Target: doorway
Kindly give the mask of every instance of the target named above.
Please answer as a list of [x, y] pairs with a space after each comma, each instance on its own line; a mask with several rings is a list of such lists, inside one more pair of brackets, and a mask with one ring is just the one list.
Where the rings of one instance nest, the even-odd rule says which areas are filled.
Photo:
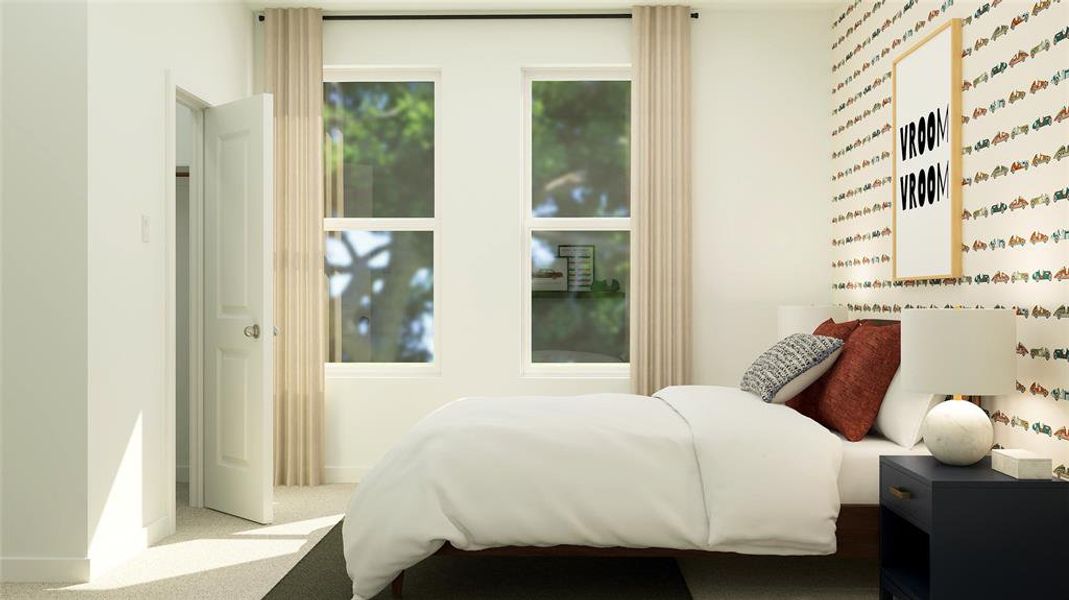
[[169, 279], [172, 290], [174, 323], [173, 346], [173, 419], [175, 436], [173, 442], [173, 498], [176, 505], [203, 507], [203, 495], [201, 461], [202, 323], [200, 303], [202, 238], [203, 126], [206, 103], [176, 87], [174, 103], [174, 192], [171, 216], [173, 226], [169, 251], [173, 252], [174, 260]]
[[190, 358], [190, 309], [191, 305], [190, 254], [190, 205], [191, 179], [199, 174], [194, 175], [194, 149], [198, 135], [199, 112], [177, 101], [175, 111], [176, 142], [175, 203], [175, 315], [176, 324], [175, 345], [175, 422], [176, 432], [175, 455], [176, 502], [179, 506], [191, 504], [190, 483], [190, 399], [191, 395]]
[[177, 507], [209, 508], [263, 524], [272, 521], [272, 338], [259, 333], [273, 330], [272, 280], [273, 151], [272, 103], [270, 95], [252, 96], [212, 106], [175, 84], [168, 72], [166, 167], [167, 273], [166, 354], [164, 468], [174, 475], [164, 477], [171, 534], [177, 527]]

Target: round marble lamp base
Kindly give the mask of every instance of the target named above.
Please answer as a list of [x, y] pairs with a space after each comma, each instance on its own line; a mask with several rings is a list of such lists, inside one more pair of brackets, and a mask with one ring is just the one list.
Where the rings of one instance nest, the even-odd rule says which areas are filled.
[[992, 447], [993, 437], [993, 428], [989, 417], [979, 406], [964, 400], [947, 400], [935, 406], [926, 416], [922, 429], [924, 442], [931, 453], [936, 459], [945, 464], [959, 466], [965, 466], [974, 464], [986, 456]]

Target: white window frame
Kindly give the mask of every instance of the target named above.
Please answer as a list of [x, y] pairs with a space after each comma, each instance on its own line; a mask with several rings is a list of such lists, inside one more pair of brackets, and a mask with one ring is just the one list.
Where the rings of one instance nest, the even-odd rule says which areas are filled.
[[441, 130], [441, 69], [437, 67], [394, 67], [351, 65], [330, 65], [323, 68], [323, 82], [431, 82], [434, 87], [434, 167], [433, 204], [434, 216], [429, 218], [385, 218], [345, 217], [324, 219], [324, 244], [326, 232], [343, 231], [430, 231], [433, 236], [432, 278], [433, 284], [433, 361], [425, 363], [386, 362], [328, 362], [325, 366], [326, 377], [333, 379], [356, 378], [392, 378], [440, 376], [442, 343], [441, 260], [440, 154]]
[[[623, 231], [632, 232], [631, 217], [544, 218], [532, 216], [532, 82], [537, 81], [632, 81], [632, 70], [630, 65], [535, 66], [523, 68], [523, 152], [524, 170], [522, 198], [521, 270], [523, 282], [521, 286], [522, 325], [521, 340], [521, 373], [523, 377], [586, 378], [606, 378], [617, 379], [630, 377], [630, 363], [535, 363], [532, 359], [531, 339], [532, 317], [531, 286], [531, 246], [534, 233], [548, 231]], [[633, 288], [629, 283], [628, 290], [629, 316], [633, 308]], [[632, 265], [634, 263], [635, 250], [633, 239], [628, 238]], [[631, 215], [635, 212], [632, 198]], [[629, 323], [629, 340], [632, 334]]]

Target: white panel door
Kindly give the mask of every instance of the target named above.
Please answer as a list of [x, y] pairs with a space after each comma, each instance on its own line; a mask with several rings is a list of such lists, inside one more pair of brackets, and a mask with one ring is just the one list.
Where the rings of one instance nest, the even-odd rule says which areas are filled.
[[265, 94], [206, 109], [204, 124], [204, 458], [204, 506], [260, 523], [269, 523], [273, 520], [272, 501], [273, 465], [272, 272], [273, 174], [272, 97]]

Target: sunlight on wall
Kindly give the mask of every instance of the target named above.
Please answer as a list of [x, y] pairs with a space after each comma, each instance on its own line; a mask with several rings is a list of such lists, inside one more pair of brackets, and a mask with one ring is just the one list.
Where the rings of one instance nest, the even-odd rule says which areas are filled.
[[131, 432], [117, 470], [111, 482], [106, 501], [89, 547], [89, 556], [91, 560], [91, 579], [133, 556], [148, 545], [144, 531], [141, 495], [143, 467], [142, 430], [142, 416], [138, 415]]

